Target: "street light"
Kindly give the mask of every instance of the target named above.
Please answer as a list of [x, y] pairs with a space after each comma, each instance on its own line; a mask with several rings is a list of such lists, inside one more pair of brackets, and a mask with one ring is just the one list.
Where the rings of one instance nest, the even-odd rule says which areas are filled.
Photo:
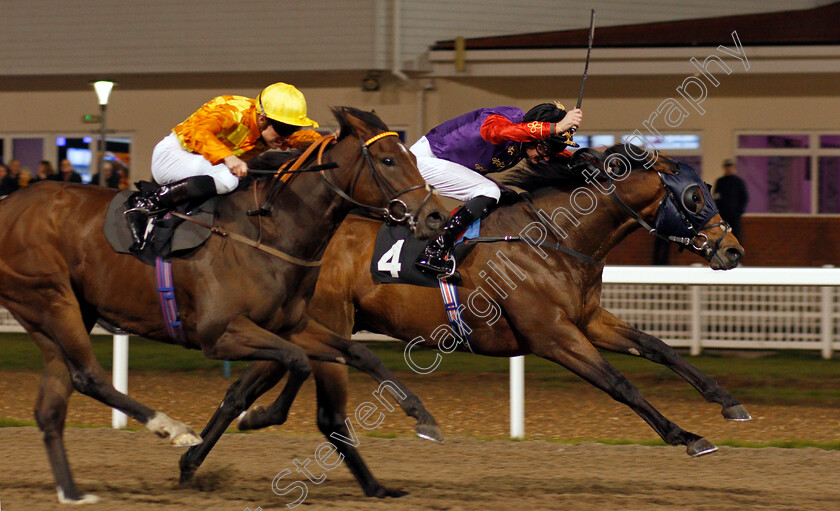
[[96, 93], [100, 107], [100, 133], [98, 167], [98, 185], [104, 186], [104, 164], [106, 141], [106, 109], [110, 93], [116, 83], [112, 81], [102, 80], [91, 82]]

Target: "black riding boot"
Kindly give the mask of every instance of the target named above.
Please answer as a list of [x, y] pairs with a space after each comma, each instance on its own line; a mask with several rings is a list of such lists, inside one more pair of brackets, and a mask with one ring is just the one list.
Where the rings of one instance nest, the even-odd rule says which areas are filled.
[[444, 227], [441, 235], [430, 242], [415, 263], [418, 268], [425, 272], [435, 274], [442, 278], [459, 278], [455, 270], [456, 262], [451, 254], [456, 240], [474, 221], [485, 216], [498, 205], [495, 199], [484, 196], [478, 196], [468, 201], [453, 214], [448, 224]]
[[141, 253], [145, 247], [149, 228], [154, 218], [157, 218], [180, 203], [189, 200], [206, 199], [216, 195], [215, 182], [211, 176], [194, 176], [161, 187], [150, 195], [137, 195], [128, 209], [124, 213], [129, 225], [134, 242], [130, 249], [134, 253]]

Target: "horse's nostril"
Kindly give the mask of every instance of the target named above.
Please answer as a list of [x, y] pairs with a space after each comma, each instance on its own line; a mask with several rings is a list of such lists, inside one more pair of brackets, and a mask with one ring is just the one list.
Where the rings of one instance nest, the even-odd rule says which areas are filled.
[[444, 224], [444, 220], [443, 215], [439, 212], [433, 212], [426, 216], [426, 225], [429, 229], [436, 230], [440, 228]]
[[744, 253], [742, 249], [734, 247], [726, 248], [725, 254], [728, 260], [732, 262], [740, 262], [743, 257]]

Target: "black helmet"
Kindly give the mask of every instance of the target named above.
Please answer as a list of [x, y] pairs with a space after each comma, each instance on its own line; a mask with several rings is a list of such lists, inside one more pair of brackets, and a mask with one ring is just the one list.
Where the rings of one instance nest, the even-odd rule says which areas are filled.
[[[567, 112], [561, 103], [542, 103], [530, 109], [522, 119], [525, 123], [534, 121], [556, 123], [562, 121]], [[570, 145], [574, 147], [578, 145], [571, 141], [568, 133], [564, 133], [559, 135], [554, 135], [542, 141], [551, 154], [558, 154], [562, 152]]]

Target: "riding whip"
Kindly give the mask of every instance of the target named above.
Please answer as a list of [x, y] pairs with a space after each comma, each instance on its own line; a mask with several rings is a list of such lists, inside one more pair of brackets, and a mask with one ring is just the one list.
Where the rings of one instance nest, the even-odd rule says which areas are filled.
[[[576, 107], [578, 110], [581, 106], [586, 82], [588, 74], [588, 68], [590, 60], [590, 56], [593, 43], [594, 33], [594, 9], [591, 9], [590, 26], [588, 42], [588, 46], [583, 76]], [[577, 127], [572, 127], [569, 131], [572, 136], [575, 132]]]

